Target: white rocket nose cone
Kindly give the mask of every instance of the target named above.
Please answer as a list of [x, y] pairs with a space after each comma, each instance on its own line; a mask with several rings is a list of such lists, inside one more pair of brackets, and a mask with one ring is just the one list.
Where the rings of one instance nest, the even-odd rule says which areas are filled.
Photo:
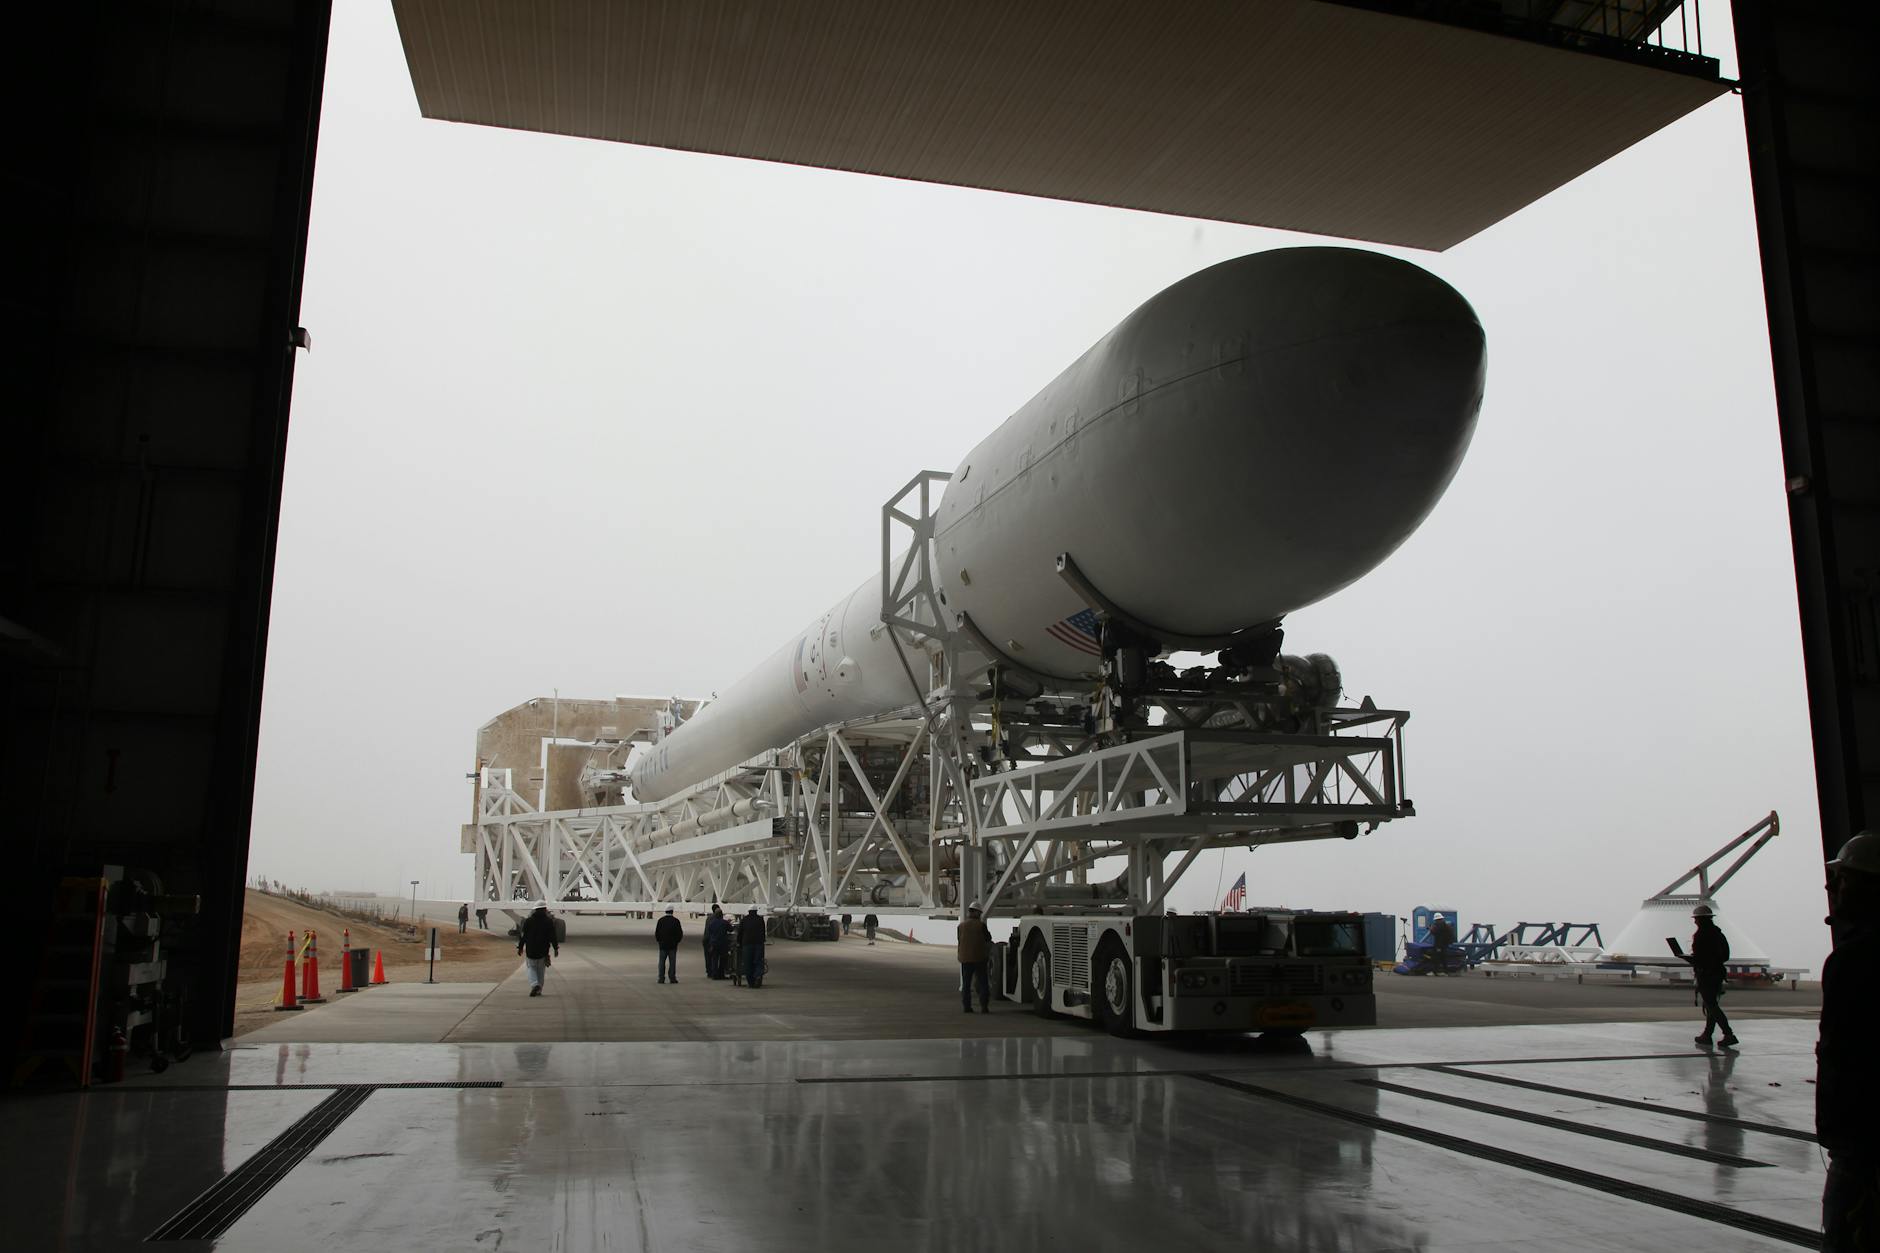
[[[1454, 476], [1474, 432], [1485, 379], [1485, 338], [1471, 307], [1446, 282], [1409, 263], [1356, 249], [1312, 248], [1267, 253], [1205, 271], [1192, 293], [1170, 289], [1180, 307], [1167, 310], [1191, 327], [1232, 337], [1236, 321], [1248, 326], [1247, 351], [1240, 368], [1226, 367], [1217, 385], [1204, 378], [1170, 387], [1166, 406], [1151, 396], [1129, 446], [1172, 480], [1190, 507], [1185, 521], [1171, 510], [1157, 517], [1157, 543], [1178, 544], [1181, 532], [1209, 531], [1227, 551], [1216, 554], [1216, 572], [1241, 583], [1247, 595], [1217, 602], [1210, 630], [1229, 630], [1279, 616], [1331, 594], [1376, 567], [1422, 523]], [[1167, 432], [1182, 428], [1195, 446], [1182, 455]], [[1170, 586], [1146, 594], [1181, 599]], [[1153, 473], [1139, 463], [1139, 483]]]
[[[1332, 593], [1378, 565], [1428, 514], [1461, 463], [1482, 401], [1484, 333], [1467, 302], [1443, 281], [1410, 263], [1357, 249], [1317, 247], [1270, 251], [1225, 262], [1182, 280], [1146, 302], [971, 454], [943, 500], [937, 549], [949, 594], [990, 638], [1030, 639], [1042, 628], [1067, 648], [1058, 662], [1071, 663], [1080, 643], [1075, 623], [1061, 620], [1080, 605], [1027, 604], [1011, 619], [991, 588], [1049, 578], [1056, 552], [1068, 552], [1107, 599], [1143, 621], [1191, 635], [1224, 634], [1274, 619]], [[960, 565], [974, 570], [970, 587], [953, 576]]]

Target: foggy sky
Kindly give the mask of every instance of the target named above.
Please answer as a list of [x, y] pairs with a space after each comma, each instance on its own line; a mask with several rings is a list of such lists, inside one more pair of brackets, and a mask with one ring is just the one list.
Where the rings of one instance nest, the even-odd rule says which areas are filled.
[[[421, 120], [388, 5], [338, 5], [333, 22], [302, 315], [316, 346], [298, 362], [272, 618], [250, 870], [300, 886], [457, 896], [471, 890], [471, 858], [457, 852], [477, 725], [531, 696], [703, 695], [728, 686], [878, 563], [879, 505], [918, 469], [946, 468], [1146, 297], [1217, 260], [1316, 237], [867, 177]], [[1785, 831], [1720, 897], [1724, 912], [1782, 963], [1818, 968], [1826, 949], [1820, 844], [1773, 393], [1739, 99], [1727, 96], [1445, 255], [1390, 249], [1445, 277], [1473, 303], [1489, 335], [1488, 395], [1469, 458], [1435, 514], [1387, 564], [1352, 588], [1287, 620], [1287, 650], [1336, 656], [1352, 696], [1407, 710], [1407, 789], [1421, 815], [1361, 840], [1204, 856], [1170, 904], [1203, 909], [1244, 869], [1252, 903], [1408, 912], [1417, 903], [1453, 904], [1470, 922], [1599, 921], [1611, 941], [1645, 896], [1774, 808]]]

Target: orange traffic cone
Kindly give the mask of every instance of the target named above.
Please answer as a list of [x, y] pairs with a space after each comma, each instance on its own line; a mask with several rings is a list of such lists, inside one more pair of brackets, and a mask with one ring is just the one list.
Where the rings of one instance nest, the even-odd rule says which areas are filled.
[[343, 929], [342, 937], [341, 966], [341, 982], [338, 993], [351, 993], [359, 990], [352, 982], [352, 970], [349, 929]]
[[296, 951], [294, 933], [289, 931], [282, 992], [280, 1002], [274, 1007], [278, 1011], [302, 1009], [297, 1001], [295, 982], [295, 959]]
[[320, 993], [317, 951], [317, 933], [311, 930], [307, 934], [307, 956], [303, 969], [303, 983], [301, 999], [302, 1004], [313, 1004], [324, 1003], [326, 998]]
[[383, 962], [383, 955], [382, 950], [374, 950], [374, 966], [371, 984], [377, 986], [386, 984], [390, 981], [386, 977]]

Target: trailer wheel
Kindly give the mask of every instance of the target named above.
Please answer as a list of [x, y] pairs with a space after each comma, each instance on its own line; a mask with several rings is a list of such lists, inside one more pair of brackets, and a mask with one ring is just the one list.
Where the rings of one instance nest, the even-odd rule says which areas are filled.
[[1037, 1015], [1046, 1018], [1058, 1017], [1052, 1006], [1050, 986], [1050, 952], [1042, 934], [1036, 932], [1025, 947], [1022, 974], [1023, 993]]
[[1130, 1037], [1136, 1034], [1135, 1024], [1133, 974], [1132, 964], [1122, 943], [1112, 935], [1100, 943], [1093, 965], [1093, 990], [1098, 1019], [1107, 1031], [1118, 1037]]

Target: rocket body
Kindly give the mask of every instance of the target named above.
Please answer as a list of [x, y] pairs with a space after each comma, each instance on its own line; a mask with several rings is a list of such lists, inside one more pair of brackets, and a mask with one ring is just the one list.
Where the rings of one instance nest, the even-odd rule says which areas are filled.
[[[1428, 515], [1461, 464], [1480, 410], [1485, 377], [1485, 334], [1468, 303], [1442, 280], [1410, 263], [1353, 248], [1280, 249], [1227, 261], [1178, 281], [1137, 309], [968, 454], [937, 507], [933, 569], [948, 611], [966, 614], [989, 641], [1025, 666], [1070, 678], [1094, 677], [1100, 660], [1094, 615], [1056, 571], [1056, 556], [1069, 552], [1092, 585], [1132, 617], [1184, 635], [1221, 635], [1281, 618], [1348, 585], [1386, 559]], [[654, 802], [831, 722], [879, 713], [916, 702], [893, 632], [881, 626], [879, 576], [874, 574], [755, 670], [633, 763], [635, 798]], [[925, 660], [909, 652], [909, 668], [924, 677]]]

